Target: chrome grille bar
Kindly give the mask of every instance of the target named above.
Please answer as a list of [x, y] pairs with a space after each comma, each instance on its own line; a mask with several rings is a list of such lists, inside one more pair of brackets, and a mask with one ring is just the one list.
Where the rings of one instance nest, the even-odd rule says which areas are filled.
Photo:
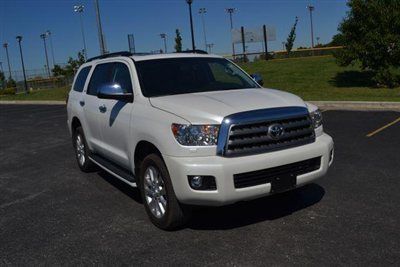
[[[311, 143], [315, 141], [315, 135], [311, 119], [307, 109], [303, 107], [285, 107], [251, 111], [233, 114], [223, 119], [218, 140], [217, 154], [226, 157], [230, 157], [263, 153], [279, 150]], [[283, 130], [282, 135], [277, 138], [272, 137], [269, 133], [269, 127], [274, 124], [281, 126]]]

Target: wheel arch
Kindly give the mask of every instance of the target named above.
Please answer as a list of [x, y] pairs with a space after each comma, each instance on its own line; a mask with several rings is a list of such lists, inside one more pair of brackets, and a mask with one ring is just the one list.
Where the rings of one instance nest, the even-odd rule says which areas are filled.
[[134, 151], [134, 158], [135, 174], [138, 174], [141, 162], [143, 161], [145, 157], [151, 154], [157, 154], [164, 162], [164, 160], [160, 151], [157, 147], [157, 146], [150, 142], [145, 140], [140, 140], [137, 144]]
[[74, 134], [77, 128], [82, 126], [81, 122], [80, 121], [77, 117], [73, 117], [73, 118], [71, 122], [71, 133]]

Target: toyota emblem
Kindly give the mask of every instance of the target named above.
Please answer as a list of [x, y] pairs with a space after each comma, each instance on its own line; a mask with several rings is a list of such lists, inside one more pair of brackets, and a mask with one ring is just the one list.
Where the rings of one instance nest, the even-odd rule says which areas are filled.
[[273, 139], [275, 140], [280, 138], [283, 134], [284, 133], [284, 129], [282, 125], [280, 124], [273, 124], [268, 127], [268, 136]]

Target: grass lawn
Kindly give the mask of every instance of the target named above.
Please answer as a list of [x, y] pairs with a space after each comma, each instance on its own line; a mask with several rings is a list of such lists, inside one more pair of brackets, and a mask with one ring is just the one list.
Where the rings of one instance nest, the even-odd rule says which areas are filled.
[[[335, 62], [334, 57], [308, 57], [306, 58], [299, 58], [278, 60], [262, 61], [240, 64], [248, 73], [260, 73], [264, 80], [264, 87], [279, 89], [294, 93], [306, 100], [334, 100], [338, 101], [342, 100], [353, 101], [400, 101], [400, 88], [388, 89], [374, 88], [371, 79], [371, 73], [361, 72], [358, 67], [339, 67]], [[27, 95], [23, 94], [15, 95], [0, 96], [0, 100], [58, 100], [65, 101], [69, 88], [34, 91]]]
[[13, 95], [0, 95], [0, 101], [3, 100], [56, 100], [65, 101], [68, 93], [70, 89], [70, 87], [65, 87], [61, 88], [54, 89], [38, 90], [30, 92], [27, 96], [25, 93]]
[[265, 87], [279, 89], [290, 92], [300, 96], [306, 100], [324, 100], [347, 101], [400, 101], [400, 88], [388, 89], [374, 88], [371, 79], [371, 73], [361, 72], [359, 68], [355, 66], [351, 67], [341, 67], [336, 64], [334, 57], [312, 57], [292, 59], [263, 61], [259, 61], [252, 63], [240, 64], [248, 73], [260, 73], [263, 78]]

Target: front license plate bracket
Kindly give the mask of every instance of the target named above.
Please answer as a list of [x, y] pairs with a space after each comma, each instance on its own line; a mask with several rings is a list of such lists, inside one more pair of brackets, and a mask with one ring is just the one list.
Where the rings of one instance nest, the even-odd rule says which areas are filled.
[[278, 193], [290, 190], [295, 188], [296, 186], [297, 180], [297, 176], [294, 174], [285, 174], [287, 175], [282, 175], [274, 177], [271, 182], [271, 193]]

